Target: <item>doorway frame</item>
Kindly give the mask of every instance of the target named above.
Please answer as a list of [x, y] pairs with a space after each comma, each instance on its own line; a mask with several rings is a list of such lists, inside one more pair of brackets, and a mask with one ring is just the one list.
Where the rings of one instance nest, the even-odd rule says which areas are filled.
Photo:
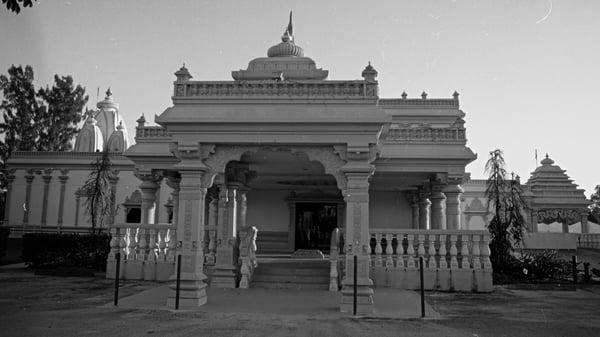
[[333, 204], [337, 205], [337, 228], [344, 228], [345, 220], [346, 203], [341, 195], [337, 194], [329, 194], [319, 191], [315, 191], [298, 194], [292, 191], [286, 201], [288, 204], [289, 212], [288, 235], [288, 248], [293, 253], [296, 249], [295, 245], [296, 229], [296, 211], [298, 203], [314, 203]]

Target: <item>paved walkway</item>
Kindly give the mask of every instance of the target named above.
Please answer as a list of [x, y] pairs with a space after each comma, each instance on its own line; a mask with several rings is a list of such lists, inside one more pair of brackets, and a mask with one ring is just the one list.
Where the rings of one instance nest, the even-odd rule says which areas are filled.
[[[257, 313], [295, 315], [324, 318], [347, 317], [348, 315], [339, 312], [340, 293], [318, 290], [264, 289], [260, 288], [240, 289], [219, 289], [207, 288], [208, 303], [192, 311], [220, 313]], [[420, 297], [418, 292], [384, 288], [375, 289], [374, 302], [374, 312], [367, 317], [411, 319], [420, 317]], [[119, 308], [162, 310], [170, 310], [166, 305], [166, 300], [169, 293], [169, 288], [166, 284], [119, 300]], [[429, 304], [425, 303], [426, 318], [439, 318], [440, 316]], [[113, 306], [110, 302], [106, 307]]]

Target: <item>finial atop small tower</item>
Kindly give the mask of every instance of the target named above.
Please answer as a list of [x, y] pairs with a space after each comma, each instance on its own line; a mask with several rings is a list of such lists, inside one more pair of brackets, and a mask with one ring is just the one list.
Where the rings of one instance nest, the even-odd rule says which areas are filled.
[[454, 91], [453, 95], [453, 99], [456, 100], [458, 100], [459, 96], [459, 93], [456, 91]]
[[424, 90], [421, 95], [421, 96], [423, 100], [427, 99], [427, 95], [428, 95]]
[[542, 165], [550, 165], [554, 164], [554, 162], [551, 158], [550, 160], [548, 153], [546, 153], [545, 157], [541, 162]]
[[146, 120], [144, 114], [142, 114], [140, 118], [136, 121], [138, 123], [138, 127], [141, 128], [145, 126]]
[[405, 100], [407, 99], [407, 94], [404, 90], [403, 93], [401, 95], [402, 99]]
[[106, 99], [109, 99], [112, 95], [111, 89], [109, 86], [106, 92]]
[[183, 63], [183, 65], [178, 71], [174, 73], [176, 77], [176, 81], [188, 81], [193, 77], [189, 72], [187, 68], [185, 67], [185, 63]]
[[370, 61], [369, 60], [368, 64], [362, 72], [361, 74], [365, 81], [376, 81], [376, 76], [377, 78], [378, 73], [373, 66], [372, 66]]

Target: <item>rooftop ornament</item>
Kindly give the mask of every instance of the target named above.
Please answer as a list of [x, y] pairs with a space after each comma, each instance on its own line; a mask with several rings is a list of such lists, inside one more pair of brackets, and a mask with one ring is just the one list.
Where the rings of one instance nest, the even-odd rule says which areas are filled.
[[421, 97], [423, 100], [427, 99], [427, 94], [424, 90], [421, 95]]
[[185, 67], [185, 63], [183, 63], [183, 65], [179, 70], [174, 73], [177, 81], [188, 81], [193, 77], [189, 72], [187, 68]]
[[294, 40], [293, 31], [292, 17], [292, 13], [290, 10], [290, 17], [288, 25], [281, 38], [282, 42], [276, 45], [269, 48], [267, 54], [268, 57], [303, 57], [304, 55], [303, 49], [295, 44]]
[[361, 74], [365, 81], [375, 81], [376, 77], [377, 77], [378, 73], [373, 66], [372, 66], [370, 61], [369, 60], [368, 64], [362, 72]]

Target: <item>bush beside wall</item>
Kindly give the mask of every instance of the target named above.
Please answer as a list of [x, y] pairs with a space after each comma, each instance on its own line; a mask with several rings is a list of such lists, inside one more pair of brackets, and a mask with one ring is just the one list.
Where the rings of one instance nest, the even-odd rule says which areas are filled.
[[23, 235], [23, 260], [29, 267], [36, 268], [50, 268], [65, 267], [88, 268], [101, 271], [105, 271], [106, 267], [106, 260], [110, 249], [109, 244], [110, 240], [110, 236], [106, 234], [70, 234], [48, 233], [32, 233]]

